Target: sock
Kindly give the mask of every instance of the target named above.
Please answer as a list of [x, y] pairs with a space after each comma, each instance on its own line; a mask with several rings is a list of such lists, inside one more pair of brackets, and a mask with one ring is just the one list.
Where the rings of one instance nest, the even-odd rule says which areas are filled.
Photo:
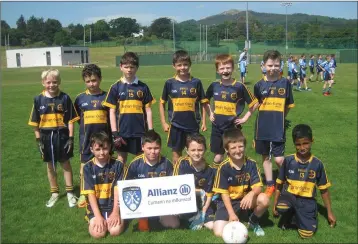
[[274, 180], [270, 180], [272, 181], [266, 181], [266, 185], [269, 186], [274, 186], [274, 182], [275, 184]]
[[53, 194], [59, 194], [59, 187], [58, 186], [56, 187], [51, 187], [50, 191], [52, 195]]
[[257, 225], [259, 221], [259, 217], [258, 217], [253, 213], [252, 213], [249, 218], [249, 223], [252, 225]]
[[331, 88], [332, 87], [328, 87], [327, 92], [330, 92]]
[[297, 84], [297, 89], [300, 89], [300, 83], [301, 83], [298, 79]]
[[73, 193], [73, 186], [72, 185], [70, 186], [66, 186], [66, 192], [69, 193]]

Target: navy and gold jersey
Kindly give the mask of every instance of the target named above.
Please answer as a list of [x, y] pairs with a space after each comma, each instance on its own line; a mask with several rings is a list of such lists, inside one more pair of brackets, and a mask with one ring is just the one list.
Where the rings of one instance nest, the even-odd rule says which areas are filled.
[[282, 78], [276, 81], [272, 82], [267, 82], [266, 78], [257, 82], [254, 87], [254, 96], [258, 99], [259, 103], [258, 112], [256, 120], [255, 131], [255, 139], [260, 140], [280, 142], [284, 142], [285, 140], [284, 119], [285, 121], [285, 109], [294, 107], [294, 101], [292, 91], [291, 84], [286, 78]]
[[162, 95], [160, 100], [162, 104], [168, 103], [168, 119], [172, 125], [185, 131], [190, 132], [194, 132], [198, 131], [201, 118], [200, 113], [200, 108], [199, 103], [207, 103], [208, 101], [205, 97], [205, 95], [201, 80], [196, 78], [190, 77], [190, 80], [184, 82], [176, 80], [175, 77], [167, 80], [165, 83]]
[[[123, 174], [125, 170], [124, 164], [114, 158], [110, 158], [109, 162], [103, 167], [98, 166], [95, 162], [95, 158], [93, 158], [84, 165], [83, 172], [83, 178], [81, 186], [81, 195], [94, 194], [97, 199], [97, 201], [100, 211], [110, 211], [113, 209], [114, 191], [117, 190], [117, 181], [123, 179]], [[87, 212], [92, 212], [91, 206], [88, 203], [87, 208]]]
[[90, 138], [93, 133], [102, 132], [100, 131], [106, 132], [110, 137], [111, 133], [109, 118], [109, 111], [108, 107], [102, 106], [105, 98], [108, 92], [102, 91], [98, 94], [93, 95], [87, 90], [77, 96], [74, 103], [76, 110], [80, 116], [80, 120], [78, 121], [80, 125], [79, 135], [80, 149], [79, 149], [81, 154], [91, 154], [90, 147]]
[[151, 165], [145, 161], [145, 157], [144, 154], [141, 154], [132, 160], [132, 161], [129, 165], [124, 175], [124, 179], [127, 180], [136, 179], [153, 178], [167, 176], [172, 176], [173, 172], [173, 166], [171, 162], [165, 157], [160, 155], [159, 162], [154, 165]]
[[213, 97], [214, 103], [215, 125], [220, 129], [224, 130], [232, 126], [233, 122], [244, 110], [246, 102], [250, 108], [255, 105], [258, 101], [252, 94], [247, 87], [243, 84], [235, 80], [231, 85], [223, 85], [221, 81], [218, 81], [211, 83], [206, 92], [206, 97], [209, 101]]
[[324, 165], [317, 157], [311, 156], [308, 162], [304, 163], [294, 154], [285, 157], [284, 161], [280, 169], [278, 177], [276, 181], [279, 185], [285, 183], [285, 190], [295, 195], [303, 197], [314, 198], [316, 195], [316, 184], [319, 190], [324, 190], [330, 187], [331, 185], [330, 181], [328, 180]]
[[154, 98], [153, 98], [148, 86], [144, 83], [136, 79], [133, 83], [126, 83], [121, 79], [115, 83], [111, 86], [103, 105], [113, 109], [118, 109], [119, 115], [118, 127], [120, 136], [128, 138], [131, 137], [139, 137], [143, 136], [146, 129], [146, 116], [145, 107], [149, 107], [156, 102]]
[[248, 158], [245, 159], [245, 162], [240, 170], [237, 170], [233, 165], [233, 163], [230, 158], [226, 158], [220, 165], [217, 171], [214, 183], [213, 190], [216, 193], [230, 194], [229, 195], [231, 199], [241, 199], [255, 187], [263, 187], [259, 169], [257, 167], [256, 162]]
[[42, 93], [34, 98], [34, 102], [32, 110], [30, 116], [28, 124], [32, 126], [38, 126], [42, 130], [54, 130], [58, 129], [67, 128], [69, 123], [73, 123], [79, 120], [80, 118], [77, 113], [70, 97], [66, 93], [59, 91], [58, 95], [52, 98], [45, 96], [45, 90]]
[[173, 176], [179, 175], [192, 174], [194, 175], [195, 183], [195, 188], [197, 189], [201, 189], [205, 191], [207, 196], [212, 196], [213, 194], [212, 190], [215, 177], [215, 174], [216, 170], [209, 165], [206, 165], [204, 169], [200, 171], [197, 171], [193, 166], [191, 160], [189, 156], [187, 156], [179, 158], [178, 162], [175, 166]]

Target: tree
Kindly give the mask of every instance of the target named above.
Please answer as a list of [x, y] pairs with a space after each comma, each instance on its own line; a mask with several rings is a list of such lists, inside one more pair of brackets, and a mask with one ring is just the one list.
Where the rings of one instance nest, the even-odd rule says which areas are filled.
[[80, 24], [76, 24], [78, 25], [73, 25], [73, 29], [71, 26], [70, 35], [70, 36], [76, 40], [83, 40], [84, 27]]
[[45, 26], [44, 19], [42, 18], [36, 18], [36, 17], [32, 15], [27, 22], [27, 35], [31, 42], [37, 42], [43, 40], [45, 36], [44, 35]]
[[17, 27], [17, 29], [23, 33], [24, 36], [26, 33], [27, 26], [26, 23], [25, 19], [23, 15], [21, 15], [17, 21], [16, 23]]
[[47, 19], [45, 23], [44, 24], [44, 37], [43, 41], [48, 45], [52, 44], [54, 39], [55, 33], [62, 30], [62, 25], [58, 20], [54, 19]]
[[163, 18], [159, 18], [153, 21], [154, 22], [150, 25], [149, 30], [151, 34], [156, 36], [159, 38], [167, 39], [171, 39], [173, 38], [172, 31], [172, 24], [171, 19], [165, 17]]
[[110, 27], [108, 23], [105, 20], [101, 19], [103, 20], [99, 20], [93, 25], [93, 29], [92, 33], [93, 35], [92, 40], [96, 41], [99, 40], [107, 40], [109, 39], [109, 35]]
[[54, 44], [57, 45], [63, 46], [67, 46], [76, 42], [76, 40], [72, 38], [71, 37], [69, 33], [63, 30], [59, 30], [61, 31], [56, 32], [54, 36]]
[[117, 36], [130, 37], [132, 36], [132, 33], [138, 33], [139, 31], [139, 25], [136, 21], [136, 19], [121, 17], [120, 18], [114, 19], [112, 19], [109, 23], [109, 24], [111, 31], [110, 31], [112, 36], [115, 37]]

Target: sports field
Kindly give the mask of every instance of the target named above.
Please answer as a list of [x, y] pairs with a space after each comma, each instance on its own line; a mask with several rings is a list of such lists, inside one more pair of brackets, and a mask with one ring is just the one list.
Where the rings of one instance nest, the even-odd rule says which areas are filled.
[[[40, 93], [42, 89], [40, 75], [43, 68], [31, 68], [27, 69], [2, 69], [1, 154], [2, 158], [1, 173], [2, 206], [1, 219], [1, 238], [3, 243], [135, 243], [142, 242], [153, 243], [157, 242], [166, 243], [176, 242], [181, 243], [223, 243], [221, 239], [216, 237], [207, 230], [194, 231], [186, 230], [165, 230], [146, 233], [140, 233], [135, 230], [136, 221], [132, 221], [125, 233], [118, 237], [108, 237], [101, 240], [94, 240], [89, 236], [84, 216], [85, 209], [69, 208], [65, 193], [62, 170], [58, 169], [60, 191], [62, 196], [53, 208], [46, 208], [45, 203], [50, 197], [45, 165], [41, 161], [36, 147], [33, 130], [27, 124], [34, 96]], [[288, 116], [293, 126], [299, 123], [307, 123], [312, 126], [314, 135], [313, 153], [324, 162], [328, 176], [332, 183], [330, 190], [333, 210], [337, 218], [337, 225], [334, 230], [328, 226], [320, 194], [317, 198], [319, 206], [319, 223], [318, 232], [311, 240], [301, 240], [295, 230], [283, 231], [277, 228], [278, 220], [272, 217], [271, 212], [262, 219], [261, 223], [266, 233], [265, 237], [256, 238], [251, 230], [249, 234], [251, 243], [357, 243], [357, 64], [338, 64], [336, 71], [336, 83], [333, 88], [333, 95], [328, 97], [321, 95], [322, 83], [308, 83], [313, 92], [294, 92], [295, 108], [291, 110]], [[138, 75], [150, 88], [157, 101], [159, 100], [165, 80], [173, 75], [174, 70], [169, 66], [152, 66], [140, 67]], [[62, 79], [61, 89], [73, 98], [84, 89], [80, 68], [60, 68]], [[202, 80], [206, 89], [215, 78], [215, 69], [213, 64], [194, 64], [191, 73]], [[102, 71], [103, 78], [102, 89], [108, 90], [111, 84], [120, 77], [119, 69], [104, 67]], [[79, 179], [78, 126], [76, 126], [76, 138], [75, 157], [72, 161], [74, 173], [74, 183], [78, 192]], [[260, 77], [259, 65], [249, 65], [248, 86], [253, 92], [253, 86]], [[158, 103], [153, 105], [154, 129], [160, 133], [165, 143], [166, 136], [160, 125]], [[253, 138], [253, 126], [256, 114], [245, 125], [243, 130], [250, 143]], [[262, 165], [260, 157], [254, 153], [251, 143], [247, 144], [247, 154], [257, 161], [262, 172]], [[292, 126], [288, 131], [286, 154], [294, 153], [291, 136]], [[162, 154], [171, 157], [171, 153], [164, 144]], [[214, 155], [208, 151], [206, 158], [210, 163]], [[210, 132], [210, 124], [208, 123], [209, 130], [203, 133], [209, 140]]]

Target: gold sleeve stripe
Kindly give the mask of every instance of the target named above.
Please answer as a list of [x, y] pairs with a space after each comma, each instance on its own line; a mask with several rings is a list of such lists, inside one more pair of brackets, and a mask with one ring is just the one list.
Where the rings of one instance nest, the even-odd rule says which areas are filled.
[[283, 181], [277, 178], [276, 181], [277, 184], [283, 184]]
[[81, 193], [81, 195], [95, 194], [95, 191], [93, 190], [82, 190]]
[[203, 99], [199, 102], [203, 104], [204, 103], [209, 103], [209, 100], [206, 98]]
[[252, 185], [251, 188], [258, 187], [262, 187], [263, 186], [262, 182], [258, 182], [258, 183]]
[[290, 108], [294, 108], [295, 106], [294, 102], [293, 104], [290, 104], [286, 107]]
[[116, 107], [117, 106], [107, 102], [103, 102], [103, 105], [110, 108], [115, 109]]
[[28, 122], [28, 125], [34, 126], [38, 126], [39, 124], [34, 122], [30, 122], [32, 121]]
[[69, 123], [73, 123], [81, 119], [80, 118], [78, 115], [77, 117], [76, 117], [69, 121]]
[[245, 84], [242, 84], [247, 91], [252, 101], [253, 100], [257, 98], [254, 96], [253, 95], [250, 90], [249, 90]]
[[229, 194], [229, 191], [226, 189], [227, 190], [218, 188], [213, 188], [213, 192], [218, 193], [225, 194]]
[[206, 193], [207, 198], [208, 197], [211, 197], [215, 194], [211, 192], [212, 193]]
[[257, 102], [258, 104], [258, 101], [255, 97], [253, 100], [252, 98], [252, 102], [248, 105], [249, 108], [253, 107]]
[[167, 102], [161, 98], [160, 97], [160, 102], [161, 104], [165, 104]]
[[34, 105], [33, 104], [31, 111], [28, 124], [30, 125], [37, 126], [38, 124], [39, 123], [33, 122], [31, 121], [34, 109]]
[[331, 184], [329, 181], [327, 184], [318, 186], [319, 191], [320, 190], [324, 190], [329, 188], [330, 186], [331, 188]]

